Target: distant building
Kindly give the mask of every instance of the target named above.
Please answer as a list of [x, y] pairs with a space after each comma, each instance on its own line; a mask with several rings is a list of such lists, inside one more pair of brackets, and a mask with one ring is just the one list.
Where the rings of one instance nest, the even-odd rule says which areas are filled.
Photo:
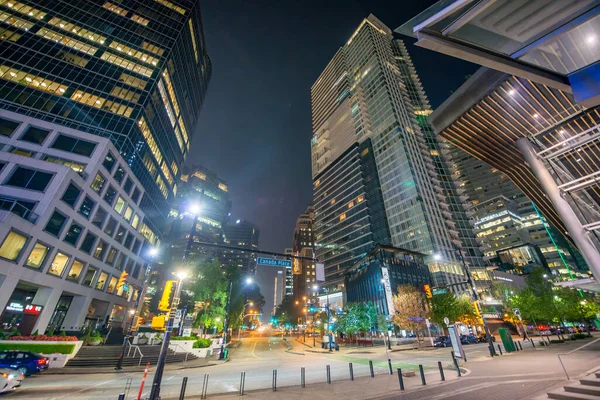
[[[260, 232], [257, 226], [250, 222], [242, 219], [228, 222], [224, 229], [225, 239], [225, 244], [229, 246], [239, 247], [252, 250], [258, 250]], [[224, 250], [222, 254], [222, 265], [235, 265], [240, 268], [243, 273], [252, 275], [256, 273], [256, 253], [249, 252], [238, 250]]]
[[[292, 267], [286, 267], [285, 270], [285, 295], [288, 296], [293, 295], [293, 274]], [[284, 250], [284, 254], [289, 255], [293, 255], [293, 249], [291, 248], [287, 248], [285, 249]]]
[[275, 315], [276, 309], [283, 300], [285, 285], [285, 268], [259, 265], [256, 270], [256, 282], [265, 301], [262, 311], [261, 319], [262, 323], [268, 323], [271, 317]]
[[[314, 228], [314, 221], [315, 215], [313, 206], [309, 205], [307, 208], [297, 219], [293, 237], [293, 246], [292, 251], [294, 255], [307, 258], [312, 258], [314, 254], [315, 233]], [[299, 259], [293, 259], [293, 268], [300, 272], [293, 275], [293, 291], [295, 300], [299, 300], [306, 296], [312, 296], [314, 291], [312, 291], [311, 286], [316, 283], [316, 265], [313, 260]]]
[[368, 301], [374, 304], [379, 315], [392, 315], [389, 305], [393, 303], [391, 296], [397, 294], [397, 285], [412, 285], [420, 291], [424, 292], [424, 285], [433, 285], [433, 279], [428, 267], [424, 262], [425, 255], [410, 251], [389, 246], [377, 246], [346, 272], [345, 277], [346, 302], [363, 302]]
[[196, 207], [198, 211], [194, 233], [194, 238], [190, 248], [188, 262], [194, 264], [206, 262], [222, 258], [223, 249], [210, 246], [205, 246], [199, 243], [208, 243], [222, 246], [225, 242], [224, 229], [228, 222], [231, 209], [231, 204], [226, 183], [213, 172], [201, 166], [195, 166], [183, 170], [180, 179], [176, 202], [170, 212], [168, 228], [165, 236], [170, 245], [170, 255], [173, 260], [182, 260], [192, 228], [194, 217], [189, 208]]
[[0, 318], [4, 328], [18, 328], [22, 334], [51, 330], [79, 331], [84, 328], [100, 327], [106, 324], [118, 328], [129, 318], [128, 310], [138, 306], [146, 274], [148, 245], [157, 245], [157, 235], [146, 225], [147, 217], [139, 205], [144, 195], [144, 188], [127, 163], [109, 139], [1, 109], [0, 116], [0, 169]]

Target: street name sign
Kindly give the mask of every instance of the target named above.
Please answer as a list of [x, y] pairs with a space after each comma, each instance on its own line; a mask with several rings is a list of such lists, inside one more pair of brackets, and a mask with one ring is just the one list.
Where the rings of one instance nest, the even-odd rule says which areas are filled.
[[284, 260], [276, 259], [261, 257], [257, 257], [257, 265], [269, 266], [278, 267], [287, 267], [291, 268], [292, 266], [292, 261], [290, 260]]

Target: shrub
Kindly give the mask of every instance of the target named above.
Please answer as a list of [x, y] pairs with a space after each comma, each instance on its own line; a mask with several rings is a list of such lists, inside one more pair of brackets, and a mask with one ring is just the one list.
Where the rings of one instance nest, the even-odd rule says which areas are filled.
[[38, 336], [39, 334], [38, 330], [35, 330], [32, 334], [32, 336]]
[[564, 340], [560, 339], [553, 339], [549, 341], [553, 344], [564, 343]]
[[33, 341], [58, 341], [62, 342], [71, 341], [78, 341], [77, 337], [73, 336], [53, 336], [39, 335], [37, 336], [12, 336], [8, 339], [10, 340]]
[[580, 333], [576, 333], [569, 336], [569, 337], [571, 340], [584, 339], [588, 337], [586, 334]]
[[30, 351], [35, 353], [52, 354], [56, 353], [65, 354], [72, 354], [75, 348], [75, 344], [64, 344], [22, 343], [0, 343], [0, 351], [9, 350], [15, 350]]
[[65, 331], [64, 330], [60, 332], [60, 336], [62, 337], [66, 337], [67, 336]]
[[171, 337], [170, 341], [171, 340], [182, 340], [180, 341], [186, 340], [191, 341], [189, 340], [194, 340], [194, 341], [198, 339], [196, 336], [178, 336], [176, 337]]
[[539, 341], [539, 346], [547, 346], [547, 343], [546, 342], [542, 340], [543, 341]]
[[212, 342], [210, 339], [200, 338], [199, 338], [194, 342], [193, 347], [194, 348], [207, 348], [211, 346]]

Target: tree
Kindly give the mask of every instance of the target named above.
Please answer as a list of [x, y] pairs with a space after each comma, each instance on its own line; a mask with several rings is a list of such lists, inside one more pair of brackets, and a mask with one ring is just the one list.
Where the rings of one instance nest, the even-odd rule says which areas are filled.
[[454, 293], [450, 292], [445, 293], [433, 296], [430, 301], [430, 318], [432, 322], [437, 323], [445, 329], [444, 317], [453, 322], [458, 321], [460, 317], [460, 313], [458, 300]]
[[369, 332], [375, 327], [377, 316], [375, 308], [371, 302], [354, 302], [348, 304], [344, 314], [337, 318], [337, 321], [335, 325], [335, 330], [349, 334], [357, 334], [360, 332]]
[[463, 323], [467, 325], [475, 325], [479, 323], [479, 319], [475, 308], [473, 303], [470, 297], [465, 295], [461, 295], [457, 300], [457, 310], [459, 315], [458, 320]]
[[393, 296], [393, 301], [395, 312], [391, 320], [397, 325], [405, 329], [410, 330], [415, 332], [419, 345], [421, 340], [419, 335], [421, 326], [424, 322], [424, 319], [428, 317], [429, 310], [423, 294], [417, 290], [413, 285], [399, 285], [397, 289], [397, 294]]
[[297, 326], [299, 319], [305, 316], [303, 312], [303, 304], [296, 304], [292, 296], [285, 296], [282, 301], [276, 309], [275, 317], [278, 321], [280, 325], [288, 324], [291, 326]]

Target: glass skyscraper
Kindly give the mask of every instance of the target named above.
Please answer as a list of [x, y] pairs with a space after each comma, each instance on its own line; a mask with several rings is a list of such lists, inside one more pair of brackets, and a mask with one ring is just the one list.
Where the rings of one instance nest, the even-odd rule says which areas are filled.
[[12, 111], [109, 138], [127, 161], [146, 190], [141, 206], [145, 210], [149, 225], [158, 232], [162, 229], [169, 211], [168, 201], [172, 200], [177, 190], [176, 182], [185, 158], [189, 151], [191, 136], [197, 121], [211, 73], [211, 64], [206, 51], [198, 0], [123, 0], [119, 1], [89, 0], [41, 0], [27, 1], [0, 0], [1, 57], [0, 74], [0, 107]]
[[[460, 251], [467, 263], [474, 267], [483, 267], [484, 263], [459, 194], [447, 169], [446, 144], [436, 137], [426, 120], [431, 111], [427, 98], [403, 42], [394, 39], [391, 30], [371, 14], [365, 19], [343, 47], [336, 54], [312, 88], [313, 128], [312, 155], [317, 227], [317, 252], [327, 269], [342, 269], [330, 260], [327, 252], [348, 250], [353, 252], [353, 260], [369, 251], [368, 245], [362, 242], [363, 250], [355, 246], [346, 247], [340, 242], [331, 241], [323, 234], [327, 204], [318, 199], [319, 174], [331, 167], [342, 153], [355, 143], [370, 142], [384, 213], [383, 217], [389, 233], [389, 242], [379, 242], [426, 254], [425, 262], [429, 265], [436, 285], [451, 285], [456, 291], [464, 290]], [[331, 200], [349, 202], [341, 193], [328, 189], [327, 194]], [[345, 237], [344, 227], [338, 224], [333, 230], [339, 231], [338, 237]], [[351, 172], [347, 170], [337, 178], [344, 183]], [[342, 219], [347, 210], [339, 210], [333, 218]], [[486, 279], [485, 270], [480, 270], [479, 279]], [[379, 205], [369, 202], [365, 205], [369, 208]]]

